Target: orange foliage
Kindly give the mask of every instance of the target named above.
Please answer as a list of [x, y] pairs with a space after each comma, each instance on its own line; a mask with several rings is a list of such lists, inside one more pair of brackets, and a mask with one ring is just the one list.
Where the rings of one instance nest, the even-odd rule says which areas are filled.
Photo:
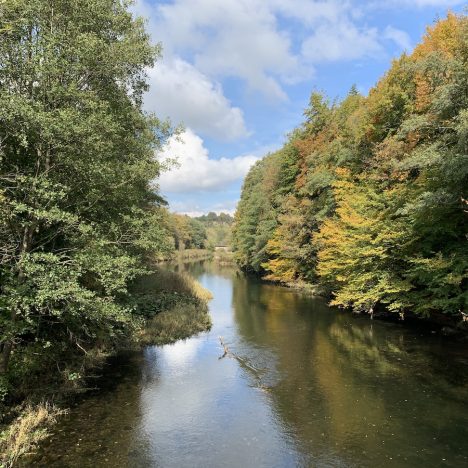
[[439, 21], [433, 26], [428, 27], [422, 42], [417, 46], [411, 56], [413, 60], [418, 60], [422, 59], [429, 54], [433, 52], [440, 52], [449, 57], [454, 56], [459, 47], [462, 34], [466, 34], [464, 27], [466, 30], [466, 17], [462, 15], [457, 15], [452, 12], [449, 12], [446, 19]]

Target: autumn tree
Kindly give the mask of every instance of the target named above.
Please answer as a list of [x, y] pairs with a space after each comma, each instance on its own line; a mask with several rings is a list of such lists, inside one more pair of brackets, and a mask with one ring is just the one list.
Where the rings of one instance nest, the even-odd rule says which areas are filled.
[[468, 22], [466, 16], [451, 14], [428, 29], [424, 38], [411, 55], [402, 54], [366, 97], [360, 95], [354, 86], [342, 102], [329, 100], [319, 93], [312, 93], [303, 124], [292, 132], [284, 148], [258, 163], [247, 176], [236, 215], [234, 243], [240, 265], [267, 275], [271, 279], [286, 282], [301, 280], [320, 283], [327, 287], [335, 305], [372, 312], [378, 304], [398, 313], [412, 312], [424, 316], [442, 313], [458, 318], [466, 308], [468, 252], [466, 248], [467, 217], [466, 206], [468, 179]]

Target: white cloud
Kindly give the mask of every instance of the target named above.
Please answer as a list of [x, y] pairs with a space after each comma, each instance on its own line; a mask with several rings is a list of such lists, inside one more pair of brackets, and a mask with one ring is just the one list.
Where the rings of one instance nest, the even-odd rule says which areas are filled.
[[401, 49], [408, 52], [412, 49], [412, 45], [411, 40], [408, 34], [404, 31], [395, 28], [391, 26], [387, 26], [387, 28], [385, 29], [383, 37], [391, 40], [397, 44]]
[[174, 2], [157, 6], [154, 11], [154, 32], [165, 45], [168, 54], [193, 54], [194, 65], [204, 73], [216, 77], [234, 77], [243, 79], [253, 89], [262, 91], [265, 95], [278, 99], [287, 99], [278, 81], [283, 77], [290, 77], [292, 72], [304, 74], [297, 59], [291, 52], [291, 41], [288, 34], [279, 30], [275, 13], [268, 1], [258, 0], [175, 0]]
[[[162, 41], [164, 60], [149, 72], [151, 88], [145, 101], [146, 107], [161, 116], [169, 116], [174, 124], [183, 123], [203, 136], [229, 141], [248, 136], [242, 110], [231, 103], [220, 84], [225, 78], [241, 79], [252, 90], [274, 100], [287, 100], [286, 86], [312, 78], [318, 64], [326, 62], [349, 61], [367, 57], [376, 58], [386, 55], [385, 42], [392, 41], [402, 49], [411, 49], [409, 34], [390, 26], [383, 30], [361, 24], [366, 11], [376, 5], [374, 1], [360, 2], [349, 0], [177, 0], [151, 3], [147, 0], [137, 0], [134, 11], [148, 19], [148, 29], [154, 41]], [[415, 0], [418, 6], [456, 4], [458, 0]], [[390, 4], [410, 4], [409, 0], [389, 0]]]
[[[402, 33], [390, 28], [387, 38], [375, 28], [360, 26], [356, 23], [369, 3], [331, 0], [312, 1], [306, 0], [178, 0], [149, 7], [144, 0], [140, 0], [140, 12], [148, 16], [148, 7], [151, 11], [150, 28], [155, 39], [163, 41], [166, 56], [179, 56], [193, 64], [199, 71], [213, 79], [233, 77], [242, 79], [253, 89], [273, 98], [283, 100], [288, 99], [282, 85], [303, 80], [312, 76], [314, 70], [313, 65], [318, 63], [380, 56], [383, 52], [382, 40], [392, 39], [400, 46], [407, 46], [408, 42]], [[280, 18], [292, 19], [298, 23], [297, 29], [281, 22]], [[422, 3], [436, 0], [416, 0]]]
[[185, 61], [177, 58], [171, 61], [164, 61], [160, 63], [153, 69], [149, 71], [150, 90], [145, 99], [145, 107], [163, 117], [168, 117], [176, 124], [181, 123], [204, 135], [223, 140], [233, 140], [248, 135], [241, 108], [232, 106], [228, 99], [224, 96], [222, 88], [219, 84], [213, 82], [194, 67]]
[[415, 10], [427, 8], [439, 8], [443, 10], [438, 13], [444, 14], [444, 10], [457, 6], [465, 4], [467, 0], [388, 0], [384, 2], [380, 0], [372, 0], [367, 2], [367, 10], [385, 10], [399, 8], [403, 8], [409, 10]]
[[160, 190], [164, 193], [181, 193], [211, 191], [215, 191], [225, 188], [230, 184], [241, 180], [258, 158], [251, 155], [240, 156], [233, 158], [210, 159], [208, 150], [204, 147], [202, 139], [188, 128], [179, 138], [171, 138], [166, 146], [158, 156], [160, 159], [177, 158], [179, 167], [163, 173], [159, 179]]
[[411, 7], [417, 6], [422, 8], [427, 7], [449, 7], [459, 5], [466, 2], [463, 0], [391, 0], [390, 3], [400, 4]]
[[384, 51], [379, 41], [379, 36], [377, 28], [360, 29], [348, 20], [341, 20], [332, 27], [328, 24], [321, 25], [316, 28], [313, 34], [306, 39], [302, 45], [302, 53], [306, 60], [315, 63], [337, 61], [352, 60], [367, 56], [377, 56]]

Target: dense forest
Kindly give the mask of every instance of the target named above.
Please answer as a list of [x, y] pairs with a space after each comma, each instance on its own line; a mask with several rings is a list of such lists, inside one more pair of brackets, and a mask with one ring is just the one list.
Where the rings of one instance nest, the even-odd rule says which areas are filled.
[[302, 125], [291, 132], [283, 148], [256, 163], [245, 179], [233, 229], [233, 244], [237, 261], [243, 269], [261, 274], [267, 279], [288, 283], [312, 284], [332, 298], [332, 304], [371, 314], [380, 310], [394, 312], [402, 318], [409, 313], [424, 317], [445, 315], [458, 322], [466, 319], [468, 249], [467, 245], [468, 119], [468, 18], [463, 15], [450, 14], [427, 30], [425, 37], [410, 55], [405, 54], [394, 61], [386, 74], [365, 97], [354, 86], [342, 101], [332, 101], [320, 93], [313, 93]]

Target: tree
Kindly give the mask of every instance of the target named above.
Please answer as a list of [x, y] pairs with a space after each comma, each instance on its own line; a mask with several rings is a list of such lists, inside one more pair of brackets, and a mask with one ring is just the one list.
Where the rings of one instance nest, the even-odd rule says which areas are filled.
[[110, 346], [126, 336], [135, 323], [125, 299], [129, 281], [143, 271], [141, 258], [148, 249], [161, 250], [171, 247], [161, 222], [160, 199], [150, 181], [159, 175], [159, 166], [152, 154], [168, 135], [168, 127], [141, 110], [142, 94], [146, 88], [145, 69], [152, 66], [160, 48], [151, 46], [141, 20], [133, 18], [127, 10], [128, 2], [116, 0], [10, 0], [0, 5], [0, 209], [1, 213], [0, 314], [0, 373], [7, 373], [12, 352], [18, 370], [27, 353], [40, 350], [41, 359], [46, 360], [48, 351], [82, 350], [97, 344]]
[[322, 280], [329, 286], [334, 296], [332, 304], [355, 309], [361, 311], [372, 312], [377, 304], [385, 304], [388, 309], [400, 312], [412, 305], [406, 293], [413, 287], [403, 276], [408, 266], [405, 262], [405, 246], [409, 240], [409, 233], [405, 221], [391, 216], [395, 196], [394, 192], [380, 192], [365, 182], [353, 183], [346, 170], [339, 171], [341, 178], [334, 184], [337, 203], [335, 215], [325, 220], [320, 230], [314, 237], [319, 247], [317, 271]]

